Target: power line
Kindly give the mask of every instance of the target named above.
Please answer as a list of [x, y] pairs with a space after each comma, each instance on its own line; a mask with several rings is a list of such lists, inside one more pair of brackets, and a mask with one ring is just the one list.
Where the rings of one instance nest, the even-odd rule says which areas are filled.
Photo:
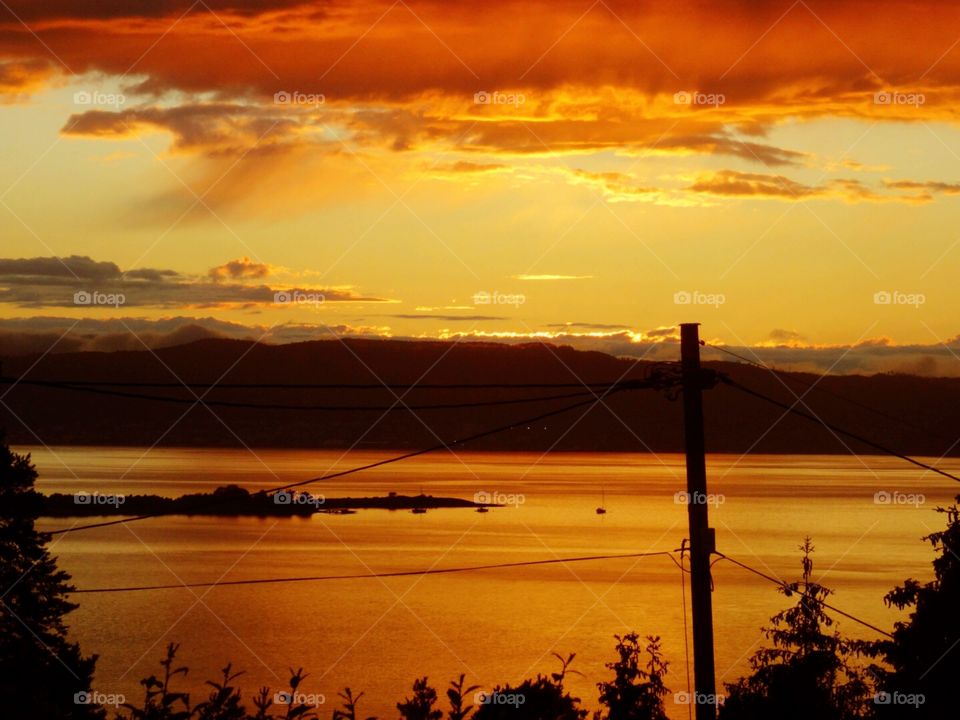
[[49, 388], [131, 399], [179, 404], [263, 410], [335, 411], [346, 412], [372, 411], [379, 412], [409, 412], [450, 409], [461, 409], [511, 405], [576, 398], [594, 394], [593, 390], [580, 387], [580, 392], [534, 397], [451, 403], [443, 403], [412, 405], [397, 403], [389, 405], [314, 405], [242, 402], [208, 399], [204, 396], [189, 398], [182, 398], [106, 389], [85, 385], [77, 385], [58, 383], [47, 381], [23, 381], [19, 384], [43, 386]]
[[[628, 389], [626, 384], [610, 389], [603, 395], [539, 414], [532, 417], [522, 419], [447, 442], [441, 442], [435, 445], [364, 465], [265, 490], [266, 493], [273, 493], [333, 479], [397, 462], [440, 450], [445, 450], [512, 429], [519, 425], [527, 425], [583, 407], [601, 402], [610, 395]], [[54, 535], [127, 523], [154, 517], [158, 514], [147, 514], [137, 516], [61, 529], [48, 532], [49, 535]], [[629, 388], [640, 387], [639, 383], [646, 382], [646, 387], [657, 388], [664, 382], [659, 379], [651, 378], [647, 381], [634, 381]]]
[[[791, 589], [787, 583], [735, 559], [721, 553], [716, 553], [719, 559], [728, 561], [742, 568], [787, 590]], [[840, 609], [830, 604], [823, 600], [813, 598], [816, 602], [824, 607], [889, 638], [893, 638], [892, 634], [874, 625]]]
[[663, 556], [671, 557], [677, 550], [621, 554], [597, 555], [529, 561], [523, 561], [448, 568], [432, 568], [424, 570], [399, 571], [340, 575], [308, 576], [272, 578], [261, 578], [240, 580], [119, 587], [80, 589], [73, 590], [70, 594], [93, 593], [110, 593], [189, 588], [198, 588], [276, 583], [388, 578], [448, 574], [487, 570], [578, 562]]
[[824, 427], [837, 434], [841, 434], [887, 454], [897, 457], [917, 466], [955, 481], [960, 482], [960, 477], [934, 466], [915, 459], [854, 432], [838, 427], [792, 405], [787, 404], [758, 391], [752, 389], [726, 376], [721, 375], [721, 381], [745, 393], [767, 402]]
[[[921, 433], [935, 435], [943, 439], [951, 441], [956, 440], [934, 429], [924, 427], [907, 419], [867, 404], [863, 402], [827, 388], [818, 381], [813, 383], [803, 384], [804, 391], [813, 390], [846, 402], [888, 420]], [[785, 372], [771, 367], [760, 361], [752, 359], [723, 347], [705, 343], [706, 347], [722, 352], [755, 367], [765, 370], [779, 378], [785, 383], [792, 381], [801, 382], [798, 378], [793, 377]]]
[[[87, 380], [31, 380], [26, 378], [0, 377], [0, 384], [64, 385], [79, 386], [156, 388], [184, 388], [204, 390], [221, 389], [256, 389], [301, 390], [306, 389], [329, 390], [395, 390], [399, 391], [432, 390], [513, 389], [606, 388], [616, 383], [608, 382], [526, 383], [419, 383], [412, 384], [392, 383], [206, 383], [135, 381]], [[663, 365], [676, 364], [671, 361], [663, 361], [656, 364]]]

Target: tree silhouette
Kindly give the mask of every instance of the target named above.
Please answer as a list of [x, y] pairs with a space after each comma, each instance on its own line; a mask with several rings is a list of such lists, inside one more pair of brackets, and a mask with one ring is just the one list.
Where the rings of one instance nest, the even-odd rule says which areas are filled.
[[884, 719], [906, 717], [919, 719], [956, 717], [958, 705], [956, 683], [960, 673], [960, 558], [960, 509], [954, 503], [946, 508], [938, 507], [937, 512], [946, 514], [947, 528], [924, 537], [937, 553], [933, 561], [934, 579], [926, 584], [910, 578], [885, 596], [885, 604], [901, 609], [912, 608], [908, 622], [896, 622], [892, 639], [880, 641], [873, 645], [874, 654], [880, 655], [892, 669], [872, 667], [878, 678], [878, 692], [874, 699], [876, 717]]
[[55, 559], [46, 548], [50, 537], [34, 529], [39, 510], [39, 496], [34, 489], [37, 473], [29, 457], [11, 451], [0, 431], [0, 716], [9, 720], [48, 718], [79, 720], [104, 718], [105, 712], [92, 701], [91, 684], [97, 656], [84, 657], [78, 644], [69, 642], [64, 617], [77, 607], [66, 598], [73, 587], [69, 584], [70, 576], [57, 568]]
[[828, 631], [834, 622], [824, 611], [823, 602], [832, 592], [812, 579], [814, 546], [808, 536], [801, 545], [803, 580], [782, 586], [779, 590], [789, 597], [798, 595], [797, 604], [771, 618], [772, 626], [762, 631], [773, 644], [756, 652], [750, 662], [753, 674], [727, 686], [728, 695], [720, 710], [720, 720], [766, 720], [773, 717], [782, 720], [849, 720], [865, 716], [870, 690], [865, 671], [854, 662], [862, 644], [842, 637], [837, 631]]
[[662, 681], [667, 672], [668, 663], [662, 659], [659, 637], [649, 636], [644, 650], [647, 656], [646, 664], [641, 666], [641, 648], [638, 634], [634, 632], [623, 636], [615, 635], [617, 660], [607, 664], [607, 668], [614, 671], [614, 677], [612, 681], [598, 683], [600, 704], [607, 708], [607, 713], [597, 712], [596, 718], [606, 720], [667, 720], [662, 698], [670, 692]]
[[405, 720], [439, 720], [443, 715], [443, 711], [433, 708], [437, 701], [437, 691], [429, 686], [427, 676], [413, 681], [413, 696], [397, 704], [401, 717]]

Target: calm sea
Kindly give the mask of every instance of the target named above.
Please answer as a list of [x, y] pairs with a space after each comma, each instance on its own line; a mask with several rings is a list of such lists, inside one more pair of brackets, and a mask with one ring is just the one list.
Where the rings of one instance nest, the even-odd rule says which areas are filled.
[[[553, 653], [577, 653], [568, 686], [590, 709], [597, 708], [596, 683], [609, 675], [603, 665], [613, 659], [613, 634], [632, 631], [660, 636], [670, 665], [668, 685], [674, 693], [688, 690], [682, 573], [668, 557], [561, 564], [430, 576], [292, 583], [75, 596], [81, 607], [70, 616], [70, 631], [86, 652], [99, 654], [95, 689], [140, 701], [139, 679], [155, 672], [167, 642], [180, 643], [180, 659], [191, 671], [181, 685], [197, 699], [227, 661], [245, 672], [241, 682], [247, 698], [263, 684], [279, 689], [297, 667], [310, 673], [300, 691], [326, 699], [320, 715], [328, 717], [343, 686], [365, 692], [362, 713], [392, 718], [415, 677], [427, 675], [440, 692], [460, 673], [483, 688], [558, 669]], [[426, 456], [314, 486], [328, 497], [394, 492], [474, 498], [475, 493], [499, 494], [515, 504], [483, 514], [457, 509], [410, 512], [361, 511], [354, 515], [290, 519], [164, 517], [58, 537], [52, 550], [78, 587], [85, 588], [291, 576], [371, 573], [675, 549], [686, 535], [686, 510], [674, 495], [684, 487], [683, 457], [624, 454], [466, 454]], [[920, 537], [943, 526], [935, 507], [949, 501], [958, 489], [943, 478], [890, 458], [822, 456], [713, 456], [708, 459], [711, 513], [719, 550], [779, 578], [797, 579], [800, 569], [797, 547], [807, 533], [814, 538], [816, 578], [835, 591], [834, 604], [883, 628], [899, 616], [883, 605], [882, 594], [907, 577], [928, 578], [932, 553]], [[41, 491], [180, 494], [236, 483], [252, 489], [278, 485], [388, 457], [391, 453], [109, 448], [33, 448], [29, 448], [41, 474]], [[714, 566], [716, 659], [719, 680], [735, 681], [763, 640], [760, 627], [788, 602], [771, 584], [721, 561]], [[841, 618], [840, 629], [859, 637], [871, 637], [871, 632]], [[89, 520], [43, 520], [47, 530]], [[689, 708], [672, 704], [671, 717], [687, 717]], [[960, 462], [941, 463], [957, 472]]]

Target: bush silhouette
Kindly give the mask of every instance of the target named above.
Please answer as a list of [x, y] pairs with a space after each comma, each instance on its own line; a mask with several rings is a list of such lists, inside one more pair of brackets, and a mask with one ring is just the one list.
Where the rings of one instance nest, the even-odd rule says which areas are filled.
[[[179, 645], [171, 643], [167, 646], [164, 658], [160, 661], [163, 671], [161, 678], [153, 675], [141, 680], [144, 690], [144, 702], [139, 708], [127, 702], [122, 706], [129, 711], [129, 715], [118, 713], [115, 720], [314, 720], [318, 717], [311, 706], [298, 701], [298, 688], [306, 676], [301, 669], [292, 671], [288, 689], [272, 696], [269, 687], [262, 687], [252, 701], [256, 710], [255, 715], [249, 715], [241, 702], [240, 690], [232, 684], [242, 673], [233, 673], [231, 663], [224, 668], [220, 680], [205, 683], [213, 688], [207, 700], [191, 708], [189, 694], [172, 689], [172, 681], [179, 676], [185, 676], [188, 672], [188, 667], [175, 665]], [[275, 708], [279, 714], [272, 714], [271, 708]]]
[[472, 717], [473, 720], [582, 720], [587, 716], [587, 710], [580, 707], [580, 699], [572, 696], [564, 689], [563, 682], [575, 655], [564, 658], [554, 653], [561, 663], [561, 671], [546, 677], [539, 674], [533, 679], [527, 679], [515, 687], [509, 685], [497, 686], [491, 692], [483, 693], [480, 704]]

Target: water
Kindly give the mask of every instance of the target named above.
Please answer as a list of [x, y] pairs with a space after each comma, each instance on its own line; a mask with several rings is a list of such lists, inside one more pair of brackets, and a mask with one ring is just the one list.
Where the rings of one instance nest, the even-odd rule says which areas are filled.
[[[681, 573], [670, 559], [662, 556], [479, 571], [459, 574], [79, 595], [80, 608], [70, 616], [70, 631], [87, 653], [99, 653], [95, 689], [140, 701], [139, 679], [154, 672], [167, 642], [177, 642], [190, 674], [182, 684], [197, 698], [228, 661], [246, 673], [241, 681], [247, 699], [263, 684], [278, 689], [298, 666], [310, 672], [302, 692], [326, 696], [321, 715], [328, 717], [343, 686], [366, 692], [360, 712], [392, 718], [415, 677], [428, 675], [443, 697], [447, 682], [461, 673], [483, 688], [558, 669], [553, 653], [578, 653], [567, 685], [592, 709], [597, 707], [596, 683], [609, 676], [603, 665], [613, 659], [613, 633], [659, 634], [671, 665], [667, 685], [675, 692], [688, 689]], [[320, 515], [310, 519], [168, 517], [59, 536], [52, 550], [80, 588], [272, 577], [387, 572], [677, 548], [686, 533], [686, 512], [674, 494], [684, 486], [682, 457], [624, 454], [448, 454], [425, 456], [316, 486], [328, 496], [422, 492], [468, 498], [479, 492], [511, 494], [523, 502], [484, 514], [458, 509], [411, 512], [362, 511], [350, 516]], [[951, 499], [957, 488], [945, 479], [890, 458], [817, 456], [708, 457], [712, 523], [720, 551], [776, 576], [796, 580], [800, 565], [796, 548], [806, 533], [815, 538], [815, 575], [835, 591], [834, 604], [886, 629], [900, 614], [883, 606], [882, 595], [905, 577], [929, 578], [931, 553], [920, 537], [944, 525], [932, 508]], [[42, 491], [180, 494], [234, 482], [252, 489], [273, 486], [387, 457], [391, 453], [171, 449], [91, 448], [20, 448], [34, 453]], [[714, 567], [716, 659], [719, 680], [735, 681], [763, 639], [759, 628], [787, 602], [770, 583], [721, 561]], [[924, 494], [923, 504], [875, 503], [876, 492]], [[872, 632], [843, 619], [839, 628], [857, 637], [873, 637]], [[40, 527], [50, 529], [90, 520], [44, 520]], [[687, 717], [689, 708], [672, 704], [671, 717]], [[956, 471], [960, 464], [952, 459], [941, 464]], [[602, 494], [608, 513], [597, 516]]]

